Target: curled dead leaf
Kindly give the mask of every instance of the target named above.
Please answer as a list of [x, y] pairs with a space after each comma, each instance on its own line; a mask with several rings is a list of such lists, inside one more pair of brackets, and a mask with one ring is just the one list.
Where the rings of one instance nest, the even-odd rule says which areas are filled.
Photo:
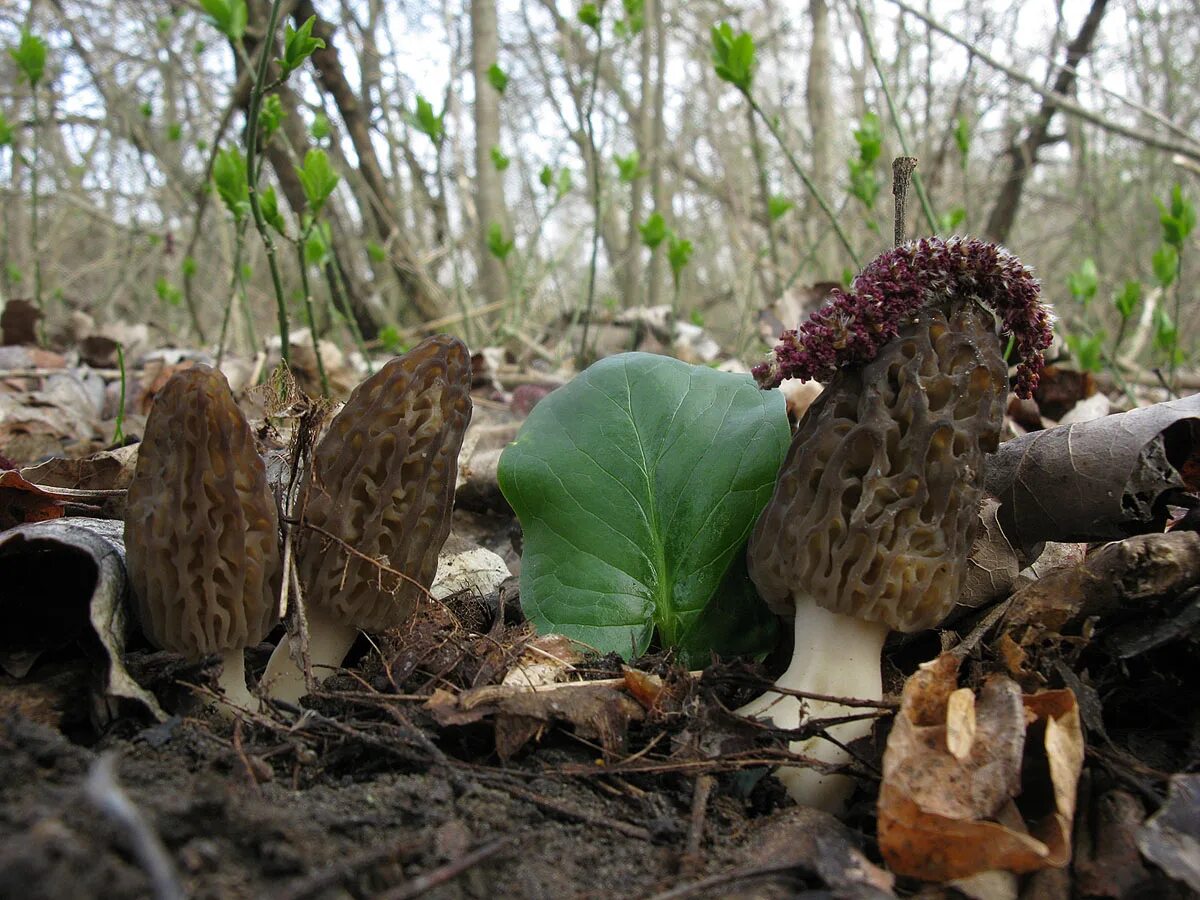
[[[1083, 736], [1074, 695], [1069, 691], [1050, 691], [1022, 697], [1016, 684], [1003, 675], [989, 676], [970, 704], [957, 684], [958, 659], [945, 653], [915, 673], [905, 685], [901, 707], [885, 750], [878, 813], [879, 846], [892, 871], [929, 881], [948, 881], [995, 869], [1019, 873], [1066, 865], [1070, 858], [1070, 830], [1075, 808], [1075, 790], [1083, 760]], [[1024, 815], [1022, 808], [1039, 811]]]

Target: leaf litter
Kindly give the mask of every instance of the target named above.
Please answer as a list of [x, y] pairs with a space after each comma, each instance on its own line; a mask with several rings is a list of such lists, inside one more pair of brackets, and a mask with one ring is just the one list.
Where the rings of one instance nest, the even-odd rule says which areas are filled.
[[[26, 464], [2, 482], [16, 521], [0, 534], [0, 657], [0, 895], [133, 897], [178, 886], [186, 896], [786, 896], [822, 886], [836, 896], [885, 897], [917, 889], [922, 881], [953, 883], [973, 897], [1055, 888], [1058, 895], [1183, 897], [1197, 888], [1197, 768], [1200, 544], [1186, 517], [1197, 502], [1198, 415], [1194, 398], [1039, 431], [1001, 446], [1011, 463], [996, 485], [995, 515], [973, 556], [982, 585], [942, 631], [943, 655], [931, 635], [891, 639], [885, 653], [890, 697], [867, 712], [879, 719], [875, 735], [851, 746], [858, 789], [842, 821], [788, 803], [768, 768], [796, 759], [784, 748], [796, 737], [729, 712], [769, 683], [776, 656], [757, 663], [713, 659], [699, 672], [658, 651], [628, 663], [534, 633], [519, 610], [516, 579], [426, 602], [403, 628], [359, 638], [346, 663], [297, 709], [283, 704], [246, 712], [232, 725], [206, 711], [215, 668], [149, 648], [124, 615], [120, 538], [102, 523], [118, 517], [136, 448], [103, 449], [113, 410], [105, 398], [113, 378], [82, 369], [39, 376], [26, 364], [5, 382], [0, 454]], [[519, 536], [494, 479], [497, 456], [523, 416], [561, 377], [531, 379], [491, 358], [458, 489], [471, 500], [455, 513], [453, 533], [519, 572]], [[260, 432], [281, 490], [307, 407], [294, 392], [290, 409], [275, 408]], [[138, 434], [150, 398], [179, 360], [164, 356], [131, 373], [126, 430]], [[272, 647], [249, 648], [247, 668], [260, 672]], [[1072, 402], [1057, 398], [1056, 419], [1070, 414]], [[359, 378], [344, 360], [338, 384]], [[158, 841], [166, 869], [145, 853]]]

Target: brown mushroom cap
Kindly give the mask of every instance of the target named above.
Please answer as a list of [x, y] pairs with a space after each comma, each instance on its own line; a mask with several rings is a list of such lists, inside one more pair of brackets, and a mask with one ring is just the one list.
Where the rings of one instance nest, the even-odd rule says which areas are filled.
[[[298, 568], [307, 604], [340, 622], [365, 630], [381, 630], [403, 623], [431, 584], [437, 568], [439, 551], [449, 534], [459, 450], [471, 415], [469, 351], [459, 339], [440, 334], [425, 341], [403, 356], [393, 359], [356, 388], [314, 451], [313, 463], [301, 486], [302, 523], [297, 540]], [[408, 577], [401, 578], [375, 564], [372, 559]]]
[[748, 547], [749, 573], [764, 598], [779, 615], [794, 615], [793, 597], [805, 595], [832, 612], [883, 623], [898, 631], [914, 631], [934, 626], [948, 614], [958, 596], [977, 522], [985, 454], [997, 448], [1007, 392], [1007, 374], [991, 314], [971, 301], [954, 302], [948, 312], [936, 307], [923, 309], [865, 366], [841, 369], [802, 419], [780, 473], [775, 492], [757, 523]]
[[280, 575], [277, 510], [249, 424], [235, 402], [223, 374], [199, 364], [174, 374], [156, 397], [148, 419], [128, 497], [125, 518], [127, 564], [138, 616], [147, 638], [157, 646], [195, 658], [244, 647], [261, 640], [277, 621]]

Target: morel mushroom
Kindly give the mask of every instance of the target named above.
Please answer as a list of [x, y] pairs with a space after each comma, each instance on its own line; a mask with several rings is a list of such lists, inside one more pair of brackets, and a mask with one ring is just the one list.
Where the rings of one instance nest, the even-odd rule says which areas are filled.
[[125, 519], [126, 560], [138, 617], [148, 639], [157, 646], [196, 659], [219, 652], [224, 660], [219, 685], [233, 705], [248, 707], [254, 702], [245, 682], [243, 648], [262, 640], [277, 621], [280, 575], [277, 510], [251, 430], [221, 372], [199, 364], [174, 374], [157, 396], [150, 412], [127, 500]]
[[[1017, 393], [1028, 394], [1035, 386], [1050, 337], [1048, 314], [1038, 301], [1038, 284], [1016, 258], [996, 246], [968, 239], [947, 242], [931, 239], [901, 246], [879, 257], [798, 330], [784, 333], [771, 362], [754, 370], [761, 385], [771, 388], [787, 377], [832, 379], [803, 417], [781, 470], [774, 495], [757, 522], [748, 547], [749, 572], [761, 595], [781, 615], [794, 616], [795, 646], [792, 663], [776, 683], [782, 688], [837, 697], [876, 700], [882, 696], [880, 658], [887, 632], [933, 628], [948, 614], [958, 595], [975, 531], [986, 455], [997, 447], [1009, 384], [999, 339], [1012, 335], [1019, 360]], [[777, 727], [795, 729], [808, 720], [870, 714], [842, 704], [769, 692], [739, 710], [742, 714], [771, 720]], [[840, 809], [854, 783], [847, 777], [788, 767], [779, 773], [796, 801], [830, 810]], [[790, 745], [794, 751], [831, 764], [850, 760], [842, 746], [870, 732], [872, 718], [827, 727], [836, 744], [819, 735]], [[999, 334], [991, 311], [1002, 318]]]
[[[376, 631], [398, 626], [410, 616], [435, 577], [439, 552], [449, 533], [458, 456], [471, 413], [469, 351], [459, 339], [442, 335], [427, 339], [405, 355], [392, 360], [356, 388], [314, 451], [311, 467], [300, 485], [296, 556], [307, 624], [309, 659], [314, 669], [340, 666], [359, 630]], [[295, 704], [307, 691], [305, 676], [288, 639], [283, 640], [271, 657], [263, 680], [268, 696]]]

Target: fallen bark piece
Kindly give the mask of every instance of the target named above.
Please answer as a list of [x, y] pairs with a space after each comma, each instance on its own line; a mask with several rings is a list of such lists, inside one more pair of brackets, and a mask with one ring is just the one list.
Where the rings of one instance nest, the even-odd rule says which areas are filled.
[[[1076, 631], [1085, 618], [1107, 616], [1124, 611], [1150, 611], [1157, 599], [1177, 597], [1200, 585], [1200, 534], [1193, 532], [1172, 532], [1164, 534], [1142, 535], [1106, 545], [1088, 556], [1080, 563], [1053, 570], [1015, 593], [1002, 625], [1002, 639], [1013, 653], [1017, 647], [1024, 653], [1045, 639]], [[1124, 643], [1132, 640], [1129, 635], [1122, 633], [1113, 635]]]
[[1027, 548], [1041, 541], [1088, 541], [1113, 540], [1163, 528], [1167, 501], [1180, 492], [1198, 487], [1185, 476], [1191, 469], [1189, 462], [1196, 453], [1200, 428], [1200, 394], [1191, 396], [1085, 422], [1041, 431], [1004, 443], [990, 459], [985, 475], [987, 491], [1000, 500], [999, 522], [1015, 545]]
[[881, 854], [895, 873], [941, 883], [993, 870], [1025, 873], [1069, 863], [1076, 787], [1082, 767], [1084, 744], [1075, 696], [1065, 689], [1022, 696], [1016, 684], [1002, 675], [988, 677], [979, 691], [969, 715], [957, 682], [958, 660], [949, 653], [923, 666], [908, 680], [883, 759], [883, 778], [878, 805], [878, 831]]

